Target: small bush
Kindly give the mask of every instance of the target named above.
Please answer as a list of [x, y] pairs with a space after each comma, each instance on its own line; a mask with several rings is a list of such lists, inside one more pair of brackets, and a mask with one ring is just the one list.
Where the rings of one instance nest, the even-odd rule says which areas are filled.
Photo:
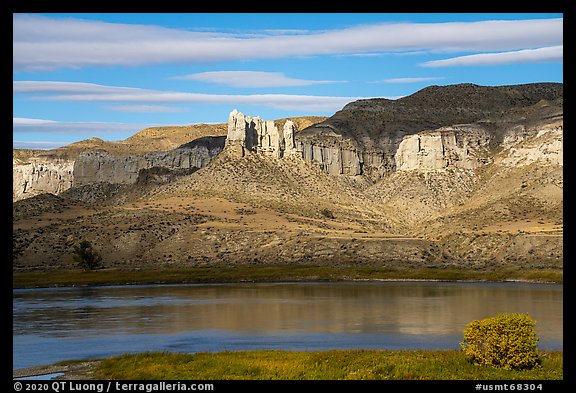
[[323, 216], [329, 219], [333, 219], [335, 218], [334, 215], [331, 210], [326, 209], [322, 209], [320, 212], [322, 216]]
[[81, 268], [85, 270], [94, 270], [100, 268], [102, 259], [101, 255], [93, 249], [92, 244], [87, 240], [82, 240], [79, 244], [74, 246], [75, 255], [73, 256], [74, 260], [78, 263]]
[[531, 369], [540, 364], [540, 360], [537, 349], [537, 345], [539, 340], [534, 330], [535, 323], [528, 314], [515, 314], [500, 314], [495, 317], [473, 321], [468, 324], [464, 332], [464, 340], [460, 344], [466, 355], [478, 364], [491, 366], [499, 368], [516, 370]]
[[241, 215], [252, 215], [258, 213], [254, 210], [246, 209], [243, 208], [239, 208], [234, 210], [236, 214]]

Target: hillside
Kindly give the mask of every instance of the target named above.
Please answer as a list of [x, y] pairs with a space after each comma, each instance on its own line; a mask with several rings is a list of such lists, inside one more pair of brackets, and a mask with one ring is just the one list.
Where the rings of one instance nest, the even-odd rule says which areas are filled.
[[[396, 170], [394, 158], [401, 142], [407, 136], [442, 127], [481, 122], [490, 127], [490, 149], [498, 148], [503, 142], [504, 132], [511, 128], [509, 123], [523, 118], [525, 112], [539, 105], [551, 106], [555, 110], [562, 107], [563, 85], [558, 83], [538, 83], [536, 84], [491, 87], [466, 84], [427, 87], [409, 96], [394, 100], [380, 98], [361, 100], [350, 103], [329, 118], [302, 131], [298, 137], [305, 143], [330, 149], [338, 144], [348, 151], [362, 151], [363, 155], [358, 158], [357, 162], [352, 161], [347, 165], [355, 168], [356, 173], [362, 173], [377, 179]], [[544, 118], [544, 114], [539, 114], [538, 118]], [[525, 122], [524, 126], [530, 126], [529, 122]]]
[[[56, 195], [41, 195], [14, 203], [13, 270], [20, 271], [73, 267], [72, 245], [87, 237], [102, 254], [107, 267], [134, 268], [292, 264], [394, 268], [453, 268], [489, 271], [528, 269], [561, 271], [563, 255], [563, 111], [562, 84], [545, 84], [487, 87], [473, 85], [433, 86], [399, 100], [371, 99], [351, 103], [331, 117], [316, 124], [294, 121], [294, 134], [285, 119], [275, 121], [274, 130], [246, 120], [246, 129], [235, 111], [229, 119], [226, 143], [201, 164], [186, 172], [180, 163], [192, 147], [205, 149], [209, 142], [187, 144], [167, 153], [146, 153], [121, 164], [109, 155], [82, 155], [74, 165], [84, 168], [110, 168], [130, 174], [129, 179], [117, 172], [106, 182], [91, 182], [86, 169], [83, 184]], [[163, 130], [146, 130], [126, 140], [135, 144], [142, 139], [167, 140]], [[258, 142], [247, 142], [243, 132], [257, 132]], [[262, 145], [261, 137], [271, 138], [272, 145]], [[159, 163], [152, 167], [141, 166], [143, 161]]]
[[471, 84], [463, 84], [444, 86], [429, 86], [409, 96], [394, 100], [383, 99], [379, 98], [356, 101], [348, 104], [329, 118], [305, 130], [302, 135], [313, 134], [317, 130], [327, 127], [346, 138], [350, 138], [364, 148], [386, 148], [387, 144], [399, 137], [425, 130], [458, 124], [470, 123], [489, 118], [499, 118], [514, 109], [527, 108], [537, 104], [541, 101], [553, 102], [562, 99], [563, 85], [558, 83], [539, 83], [535, 84], [491, 87]]
[[[226, 128], [225, 124], [194, 124], [185, 126], [156, 127], [146, 128], [123, 140], [112, 142], [103, 140], [99, 138], [91, 138], [70, 144], [59, 148], [48, 150], [36, 150], [26, 157], [58, 157], [72, 160], [77, 158], [80, 153], [87, 150], [102, 150], [114, 155], [123, 155], [162, 151], [174, 149], [181, 145], [201, 137], [208, 135], [226, 135]], [[22, 156], [24, 153], [14, 149], [14, 155]]]

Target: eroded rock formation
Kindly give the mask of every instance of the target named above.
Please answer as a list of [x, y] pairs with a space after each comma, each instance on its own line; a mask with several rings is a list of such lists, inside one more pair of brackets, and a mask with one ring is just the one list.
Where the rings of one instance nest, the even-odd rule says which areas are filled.
[[505, 166], [512, 167], [526, 166], [538, 161], [543, 164], [547, 164], [563, 166], [563, 124], [560, 123], [541, 128], [536, 135], [529, 136], [518, 141], [500, 154], [495, 163]]
[[46, 157], [32, 157], [25, 162], [21, 162], [13, 159], [13, 201], [24, 199], [42, 193], [49, 193], [58, 194], [72, 187], [73, 183], [73, 174], [74, 160]]
[[103, 151], [85, 151], [78, 156], [74, 165], [73, 177], [75, 187], [93, 183], [104, 182], [115, 184], [133, 184], [137, 182], [141, 172], [156, 167], [176, 171], [180, 174], [190, 173], [206, 165], [223, 149], [224, 137], [203, 137], [184, 145], [177, 149], [165, 152], [149, 153], [131, 156], [116, 156]]
[[75, 185], [81, 186], [94, 183], [129, 184], [153, 182], [168, 182], [176, 176], [190, 173], [206, 165], [225, 148], [233, 155], [240, 157], [255, 153], [274, 158], [298, 157], [317, 166], [330, 175], [362, 176], [377, 181], [398, 171], [458, 169], [473, 170], [493, 162], [502, 166], [523, 166], [537, 161], [547, 165], [563, 165], [563, 119], [562, 84], [545, 84], [487, 87], [466, 84], [442, 87], [432, 86], [398, 100], [376, 99], [360, 100], [350, 103], [331, 117], [299, 131], [293, 121], [273, 121], [245, 115], [235, 109], [228, 115], [227, 136], [199, 138], [174, 150], [130, 155], [125, 151], [121, 154], [92, 148], [73, 158], [47, 155], [30, 158], [26, 162], [14, 161], [13, 178], [13, 199], [17, 200], [43, 192], [58, 194]]
[[292, 155], [297, 153], [294, 137], [295, 129], [294, 123], [288, 119], [280, 129], [273, 120], [263, 120], [258, 116], [254, 117], [246, 116], [235, 109], [229, 114], [228, 125], [228, 133], [225, 145], [229, 151], [243, 157], [249, 152], [259, 153], [273, 157], [280, 158], [286, 155]]
[[562, 121], [562, 85], [554, 83], [536, 84], [490, 87], [465, 84], [446, 86], [430, 86], [402, 99], [392, 100], [378, 98], [354, 101], [324, 121], [304, 129], [297, 134], [296, 140], [304, 159], [317, 164], [321, 169], [330, 174], [364, 175], [376, 181], [397, 171], [412, 170], [439, 170], [445, 168], [474, 169], [491, 162], [501, 149], [515, 148], [507, 162], [532, 162], [538, 157], [548, 157], [543, 162], [562, 164], [560, 147], [562, 136], [559, 132], [555, 142], [551, 140], [542, 144], [518, 147], [528, 139]]
[[395, 154], [396, 170], [439, 169], [450, 167], [465, 169], [475, 169], [490, 161], [490, 153], [489, 149], [490, 135], [481, 127], [473, 125], [460, 125], [462, 126], [443, 127], [436, 130], [407, 136], [401, 141]]

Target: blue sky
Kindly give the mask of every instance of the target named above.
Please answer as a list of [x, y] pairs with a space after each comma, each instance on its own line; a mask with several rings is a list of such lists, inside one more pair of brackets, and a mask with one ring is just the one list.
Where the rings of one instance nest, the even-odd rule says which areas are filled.
[[427, 86], [472, 83], [491, 86], [539, 82], [563, 82], [563, 14], [432, 14], [380, 14], [376, 13], [284, 14], [153, 14], [13, 14], [13, 146], [17, 148], [53, 148], [92, 137], [113, 141], [123, 139], [148, 126], [227, 122], [228, 113], [235, 108], [249, 115], [270, 119], [303, 115], [331, 115], [349, 102], [362, 98], [381, 97], [395, 99], [411, 94]]

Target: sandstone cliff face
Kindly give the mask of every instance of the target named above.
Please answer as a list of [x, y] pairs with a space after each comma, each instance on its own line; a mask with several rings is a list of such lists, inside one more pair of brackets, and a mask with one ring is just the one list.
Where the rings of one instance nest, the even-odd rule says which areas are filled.
[[76, 160], [73, 172], [74, 186], [80, 186], [93, 183], [105, 182], [115, 184], [133, 184], [138, 181], [140, 173], [151, 168], [159, 167], [169, 170], [177, 170], [181, 173], [190, 173], [206, 165], [222, 150], [224, 142], [223, 137], [203, 137], [179, 148], [167, 152], [149, 153], [132, 156], [117, 156], [101, 151], [86, 151], [80, 154]]
[[303, 136], [297, 134], [296, 141], [299, 151], [303, 159], [317, 164], [321, 169], [330, 174], [335, 175], [343, 174], [352, 176], [362, 174], [362, 158], [356, 145], [352, 140], [345, 139], [340, 135], [336, 133], [329, 127], [320, 127], [315, 129], [313, 133]]
[[354, 176], [362, 174], [360, 157], [355, 149], [341, 146], [325, 146], [306, 143], [301, 143], [301, 150], [303, 159], [318, 164], [321, 169], [332, 175], [339, 175], [341, 174]]
[[492, 138], [488, 131], [476, 124], [441, 127], [433, 130], [424, 130], [417, 133], [406, 135], [401, 134], [383, 137], [381, 143], [383, 148], [363, 148], [352, 139], [347, 139], [326, 127], [315, 126], [313, 133], [308, 132], [304, 135], [298, 135], [297, 140], [304, 160], [313, 162], [329, 174], [364, 175], [376, 180], [398, 171], [411, 170], [426, 170], [441, 169], [449, 167], [467, 169], [474, 169], [491, 162], [489, 147]]
[[294, 138], [296, 126], [289, 119], [279, 128], [274, 121], [263, 120], [258, 117], [251, 118], [235, 110], [230, 114], [228, 125], [228, 137], [220, 136], [208, 136], [199, 138], [170, 151], [144, 153], [135, 155], [115, 154], [99, 148], [89, 148], [79, 153], [72, 159], [50, 159], [39, 157], [24, 164], [14, 161], [13, 201], [44, 193], [59, 194], [73, 186], [79, 187], [97, 183], [104, 183], [128, 185], [132, 184], [159, 183], [172, 181], [176, 176], [189, 174], [206, 165], [227, 146], [229, 150], [234, 151], [243, 156], [249, 152], [254, 152], [279, 159], [285, 155], [298, 155]]
[[489, 149], [490, 136], [485, 130], [476, 125], [461, 125], [450, 127], [443, 127], [434, 131], [424, 132], [404, 137], [400, 143], [395, 156], [396, 170], [400, 171], [420, 169], [440, 169], [451, 167], [465, 169], [475, 169], [491, 161]]
[[296, 139], [298, 150], [305, 161], [313, 162], [326, 172], [333, 175], [365, 175], [376, 181], [397, 171], [424, 170], [436, 170], [449, 168], [474, 169], [494, 162], [494, 151], [504, 148], [507, 152], [506, 157], [497, 159], [497, 164], [510, 166], [519, 165], [527, 165], [536, 161], [563, 166], [562, 153], [563, 128], [562, 121], [556, 121], [551, 124], [545, 124], [528, 131], [522, 125], [503, 128], [504, 140], [498, 144], [497, 135], [490, 132], [490, 128], [480, 123], [447, 126], [403, 136], [399, 141], [386, 143], [389, 147], [383, 150], [373, 149], [363, 150], [353, 140], [344, 138], [328, 128], [315, 127], [313, 137], [309, 134], [305, 136], [298, 135]]
[[250, 151], [278, 158], [291, 153], [317, 166], [330, 175], [367, 176], [373, 180], [378, 180], [397, 171], [459, 169], [473, 170], [493, 162], [495, 152], [504, 148], [508, 156], [498, 158], [498, 164], [511, 166], [519, 164], [526, 165], [537, 160], [562, 166], [562, 116], [557, 114], [549, 121], [543, 120], [536, 126], [528, 127], [526, 119], [509, 124], [505, 121], [481, 121], [473, 123], [452, 125], [410, 133], [403, 131], [380, 135], [379, 141], [365, 141], [360, 144], [356, 138], [348, 137], [330, 124], [315, 125], [302, 132], [294, 134], [295, 129], [291, 121], [287, 121], [281, 130], [271, 121], [265, 121], [257, 117], [249, 117], [233, 109], [228, 120], [228, 135], [226, 141], [227, 148], [243, 158]]
[[362, 176], [375, 182], [396, 172], [459, 169], [473, 170], [493, 162], [502, 166], [524, 166], [537, 161], [552, 165], [563, 165], [562, 84], [542, 84], [496, 87], [485, 87], [465, 84], [445, 87], [432, 86], [400, 100], [373, 99], [357, 101], [349, 104], [330, 118], [299, 131], [290, 119], [282, 123], [249, 116], [235, 110], [229, 114], [226, 137], [203, 137], [171, 151], [141, 153], [136, 155], [112, 154], [94, 147], [74, 157], [34, 157], [23, 163], [14, 160], [13, 199], [17, 200], [44, 192], [59, 194], [71, 187], [103, 182], [114, 184], [128, 184], [171, 181], [176, 176], [190, 173], [205, 166], [225, 148], [234, 155], [241, 157], [254, 153], [272, 158], [299, 157], [331, 175]]
[[[532, 135], [533, 130], [543, 129], [562, 116], [562, 84], [552, 83], [491, 87], [466, 84], [447, 86], [431, 86], [411, 95], [397, 100], [379, 99], [358, 100], [350, 103], [327, 120], [302, 130], [296, 137], [305, 160], [313, 162], [329, 174], [362, 174], [376, 181], [397, 171], [420, 169], [425, 170], [452, 168], [474, 169], [491, 162], [491, 157], [503, 148], [508, 148]], [[517, 154], [529, 154], [523, 150]], [[539, 122], [538, 127], [533, 126], [535, 122]]]
[[18, 160], [13, 160], [13, 201], [24, 199], [44, 192], [58, 194], [72, 187], [73, 183], [73, 174], [74, 160], [46, 157], [33, 157], [22, 163]]
[[286, 155], [292, 155], [296, 153], [296, 146], [294, 138], [295, 126], [291, 120], [287, 120], [282, 128], [277, 127], [274, 121], [270, 120], [263, 120], [258, 116], [254, 117], [246, 116], [235, 109], [229, 114], [228, 125], [228, 133], [226, 139], [225, 146], [228, 151], [243, 157], [250, 152], [253, 152], [273, 157], [280, 158]]
[[509, 167], [520, 167], [529, 165], [536, 162], [546, 165], [556, 165], [563, 166], [563, 123], [556, 123], [538, 129], [536, 135], [529, 136], [520, 140], [506, 149], [499, 155], [495, 161], [496, 164]]

